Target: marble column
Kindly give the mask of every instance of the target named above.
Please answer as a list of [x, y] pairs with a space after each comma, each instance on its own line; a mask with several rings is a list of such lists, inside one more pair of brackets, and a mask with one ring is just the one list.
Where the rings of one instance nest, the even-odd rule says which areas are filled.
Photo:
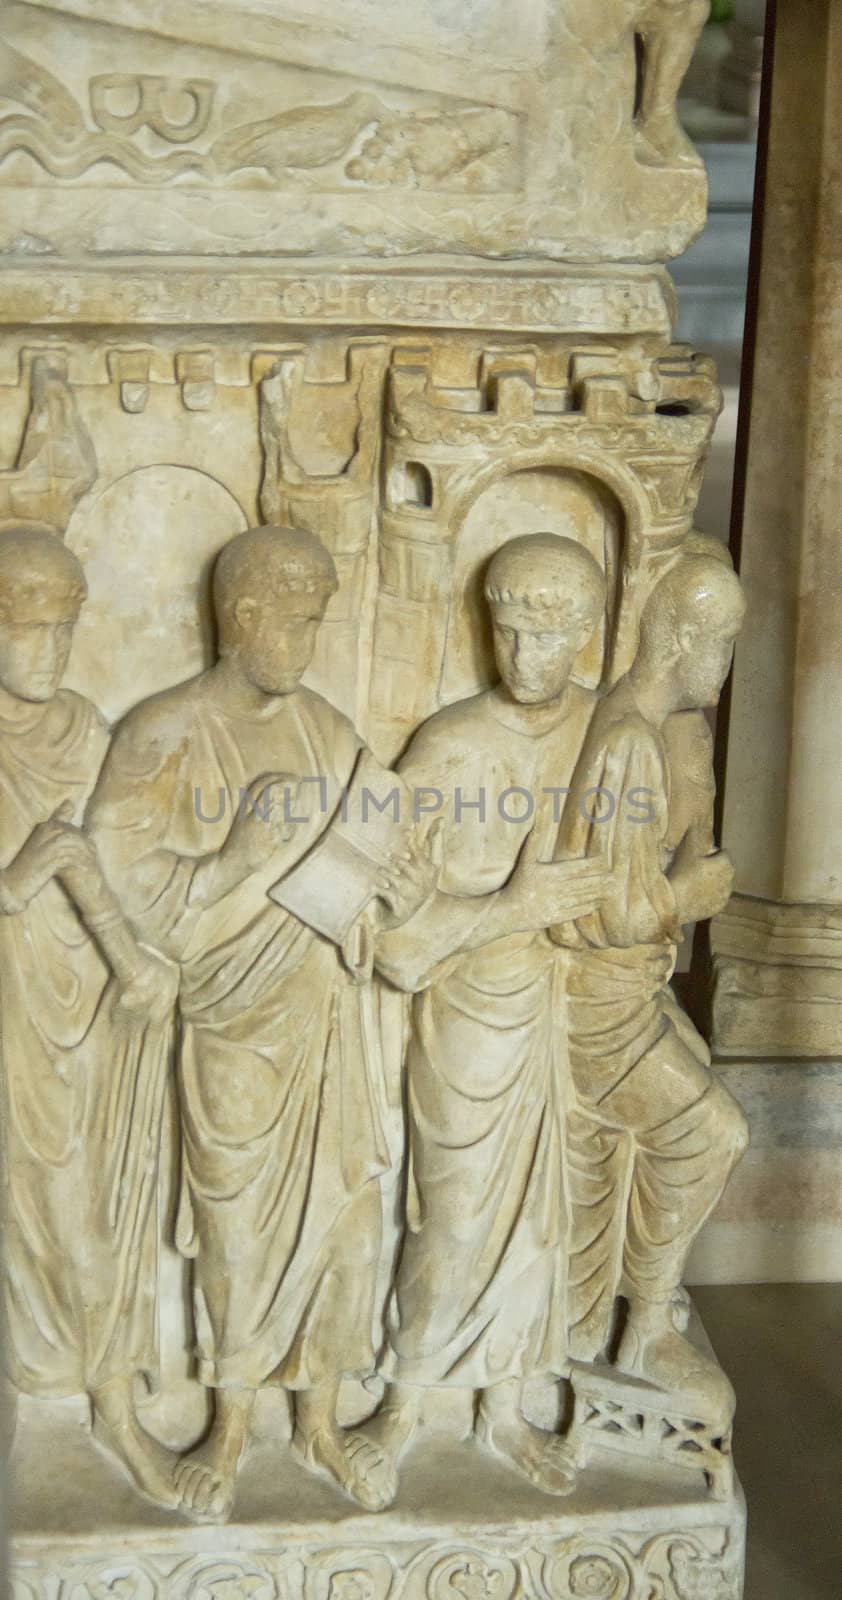
[[[804, 0], [804, 5], [779, 7], [772, 72], [767, 174], [762, 222], [755, 350], [749, 390], [740, 565], [749, 600], [748, 622], [737, 649], [731, 701], [724, 800], [724, 841], [737, 863], [736, 892], [726, 912], [713, 924], [713, 1047], [722, 1070], [753, 1115], [753, 1150], [706, 1241], [706, 1254], [726, 1252], [734, 1276], [786, 1278], [833, 1277], [842, 1259], [840, 1116], [842, 1112], [842, 706], [842, 535], [838, 496], [842, 476], [842, 257], [842, 96], [842, 13], [833, 0]], [[732, 1237], [738, 1257], [728, 1252], [722, 1231]]]

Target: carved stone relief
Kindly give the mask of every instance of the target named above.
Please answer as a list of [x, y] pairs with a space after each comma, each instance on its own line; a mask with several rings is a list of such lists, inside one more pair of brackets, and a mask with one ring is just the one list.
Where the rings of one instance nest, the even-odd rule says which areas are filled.
[[[139, 690], [150, 695], [202, 670], [213, 657], [213, 637], [208, 605], [212, 564], [227, 540], [246, 527], [246, 516], [230, 492], [209, 475], [184, 466], [156, 465], [134, 469], [85, 499], [71, 518], [66, 533], [67, 544], [78, 556], [86, 571], [89, 595], [76, 631], [68, 669], [67, 684], [84, 693], [99, 689], [103, 710], [113, 720], [137, 703]], [[107, 685], [103, 683], [102, 660], [113, 662]], [[182, 537], [188, 521], [196, 529], [188, 546]], [[115, 568], [122, 574], [119, 586], [114, 583]]]
[[342, 367], [326, 381], [307, 377], [308, 355], [318, 363], [318, 350], [300, 348], [278, 357], [260, 384], [260, 429], [265, 461], [259, 508], [268, 522], [290, 522], [318, 534], [327, 543], [336, 564], [340, 585], [326, 615], [314, 658], [314, 671], [343, 685], [337, 704], [350, 715], [365, 714], [369, 664], [366, 658], [366, 631], [361, 622], [370, 606], [371, 572], [376, 563], [378, 471], [381, 449], [380, 412], [388, 348], [363, 342], [332, 354]]
[[28, 363], [30, 379], [30, 409], [15, 465], [10, 469], [0, 471], [0, 522], [23, 520], [46, 523], [58, 532], [64, 529], [73, 507], [94, 481], [97, 471], [94, 447], [81, 421], [73, 394], [66, 380], [66, 365], [59, 351], [51, 355], [34, 353]]
[[[452, 1544], [444, 1551], [394, 1541], [376, 1551], [362, 1544], [321, 1550], [298, 1546], [281, 1553], [258, 1551], [248, 1558], [225, 1555], [178, 1561], [162, 1556], [140, 1561], [102, 1558], [66, 1571], [66, 1592], [76, 1600], [223, 1600], [508, 1600], [520, 1593], [528, 1600], [648, 1600], [654, 1593], [668, 1600], [740, 1600], [742, 1549], [740, 1532], [720, 1527], [701, 1533], [690, 1526], [647, 1539], [633, 1530], [619, 1538], [575, 1536], [542, 1538], [535, 1546], [523, 1545], [514, 1557], [495, 1547]], [[14, 1579], [14, 1600], [54, 1600], [50, 1574], [37, 1572]]]
[[[354, 0], [353, 9], [251, 0], [204, 4], [183, 0], [148, 8], [127, 0], [104, 13], [94, 4], [20, 0], [9, 7], [0, 56], [0, 250], [76, 254], [230, 252], [242, 248], [245, 228], [254, 227], [262, 252], [367, 256], [424, 251], [597, 260], [661, 260], [683, 249], [704, 221], [705, 181], [699, 158], [676, 122], [676, 97], [704, 18], [704, 0], [527, 0], [514, 31], [499, 0], [479, 0], [472, 6], [469, 50], [460, 7], [425, 7], [412, 21], [368, 0]], [[96, 211], [71, 199], [76, 190], [100, 197]], [[223, 196], [248, 190], [249, 207], [226, 205]], [[318, 208], [301, 203], [308, 193], [322, 197]]]
[[[48, 800], [4, 872], [3, 907], [9, 933], [54, 876], [90, 937], [94, 1012], [106, 1027], [109, 968], [134, 1005], [181, 970], [178, 1063], [183, 1185], [175, 1240], [191, 1267], [199, 1378], [217, 1397], [209, 1439], [177, 1466], [133, 1412], [123, 1364], [112, 1379], [105, 1352], [75, 1374], [73, 1334], [61, 1333], [67, 1370], [43, 1380], [30, 1352], [16, 1294], [10, 1303], [15, 1384], [35, 1392], [89, 1390], [98, 1432], [147, 1496], [201, 1520], [229, 1516], [257, 1388], [272, 1375], [295, 1399], [293, 1446], [302, 1464], [372, 1512], [392, 1503], [427, 1383], [481, 1392], [477, 1439], [545, 1493], [567, 1493], [590, 1458], [599, 1418], [633, 1450], [687, 1463], [727, 1497], [731, 1392], [712, 1360], [680, 1330], [679, 1269], [744, 1143], [743, 1126], [666, 988], [679, 923], [720, 906], [731, 887], [727, 860], [709, 854], [709, 819], [676, 814], [679, 770], [666, 777], [660, 725], [717, 697], [742, 611], [735, 577], [686, 532], [718, 396], [707, 369], [676, 355], [631, 372], [622, 351], [449, 352], [450, 365], [480, 372], [478, 386], [433, 390], [427, 369], [396, 349], [386, 390], [386, 345], [366, 343], [254, 355], [250, 368], [263, 449], [262, 509], [286, 522], [249, 534], [235, 493], [193, 466], [135, 466], [78, 503], [62, 538], [24, 528], [5, 534], [7, 612], [25, 636], [41, 605], [67, 634], [45, 684], [6, 644], [5, 699], [62, 707], [61, 673], [126, 719], [91, 767], [87, 833]], [[309, 904], [318, 875], [290, 901], [284, 879], [319, 843], [339, 907], [348, 866], [330, 814], [360, 764], [360, 734], [312, 690], [296, 690], [341, 588], [380, 625], [396, 574], [433, 629], [411, 628], [425, 701], [405, 702], [409, 730], [442, 705], [411, 742], [395, 794], [417, 797], [392, 846], [357, 835], [354, 873], [380, 868], [337, 934]], [[464, 1175], [471, 1193], [497, 1184], [495, 1210], [522, 1278], [514, 1323], [506, 1272], [487, 1281], [470, 1230], [459, 1233], [466, 1309], [457, 1316], [439, 1272], [457, 1250], [448, 1214], [459, 1193], [447, 1130], [416, 1112], [437, 1081], [437, 1050], [490, 1064], [508, 1028], [515, 993], [530, 1007], [528, 1056], [501, 1063], [514, 1141], [508, 1151], [477, 1128]], [[383, 1307], [383, 1263], [395, 1249], [382, 1214], [404, 1155], [387, 1134], [400, 1039], [388, 987], [411, 1002], [407, 1152], [423, 1229], [408, 1215], [389, 1306]], [[648, 1078], [667, 1047], [677, 1103], [663, 1131], [665, 1153], [687, 1143], [687, 1214], [672, 1203], [670, 1237], [637, 1235], [636, 1183], [658, 1217], [661, 1145], [644, 1137]], [[271, 1106], [271, 1080], [226, 1106], [227, 1053], [257, 1063], [294, 1012], [304, 1041], [299, 1110]], [[150, 1072], [149, 1089], [128, 1091], [120, 1193], [143, 1152], [159, 1148], [169, 1032], [135, 1047], [128, 1031], [131, 1072]], [[618, 953], [643, 987], [619, 1022], [623, 1103], [587, 1054], [587, 1009], [613, 981]], [[525, 1419], [523, 1381], [567, 1370], [584, 1360], [567, 1438]], [[125, 410], [125, 363], [138, 349], [112, 353], [86, 402], [155, 440], [155, 386], [142, 414]], [[526, 499], [502, 498], [455, 582], [451, 536], [481, 491], [521, 480]], [[375, 1373], [384, 1337], [385, 1402], [362, 1430], [338, 1427], [340, 1382]], [[626, 808], [643, 793], [655, 809], [647, 829], [586, 826], [579, 789]], [[571, 1074], [567, 1122], [519, 1126], [519, 1102], [536, 1110], [547, 1071]], [[488, 686], [463, 702], [447, 679], [447, 637], [460, 628]], [[338, 628], [318, 668], [354, 710], [364, 656], [342, 658]], [[65, 1153], [42, 1150], [80, 1191], [99, 1131], [80, 1120]], [[76, 883], [74, 852], [91, 855], [121, 898], [112, 911]], [[632, 1305], [614, 1379], [603, 1357], [619, 1289]], [[154, 1226], [155, 1167], [143, 1164], [130, 1238]], [[476, 782], [492, 782], [499, 820], [461, 827]], [[382, 657], [374, 634], [375, 685], [416, 683], [406, 662]], [[551, 1020], [567, 988], [568, 1055], [552, 1067]], [[641, 650], [618, 675], [619, 593]], [[314, 1140], [293, 1209], [290, 1132]], [[333, 1113], [321, 1079], [334, 1049], [346, 1081]], [[172, 408], [196, 358], [175, 354], [165, 394]], [[480, 1034], [465, 1034], [462, 986], [483, 995]], [[185, 429], [215, 433], [214, 408], [182, 406]], [[16, 1283], [27, 1285], [26, 1205], [12, 1261]], [[73, 1026], [92, 1062], [107, 1055], [80, 1016]], [[91, 620], [70, 657], [70, 632], [84, 593]], [[522, 1166], [541, 1175], [544, 1196], [522, 1197]], [[671, 666], [688, 629], [709, 640], [703, 668], [697, 642]], [[199, 592], [212, 572], [217, 645]], [[526, 816], [498, 813], [501, 795], [526, 798]], [[48, 738], [42, 754], [61, 788], [61, 757]], [[609, 1258], [589, 1260], [592, 1215]], [[617, 1422], [637, 1400], [653, 1427]], [[268, 709], [277, 717], [277, 752], [267, 767]], [[609, 907], [634, 879], [634, 914]], [[490, 608], [494, 651], [482, 645], [480, 608]], [[325, 1269], [331, 1282], [330, 1321], [319, 1327]], [[15, 1106], [10, 1127], [30, 1143], [26, 1110]], [[154, 1300], [155, 1266], [132, 1280]], [[238, 1259], [241, 1278], [219, 1279], [219, 1261]], [[138, 1369], [155, 1370], [155, 1351], [138, 1344]], [[342, 1260], [355, 1262], [338, 1316]], [[611, 1183], [605, 1138], [624, 1161]], [[163, 359], [153, 345], [143, 358], [147, 379]], [[10, 950], [7, 961], [25, 983], [27, 964]], [[534, 938], [553, 927], [558, 954]], [[388, 397], [386, 451], [377, 422]], [[591, 1303], [576, 1289], [583, 1260]]]
[[[483, 354], [477, 364], [464, 363], [465, 381], [458, 387], [437, 385], [430, 349], [398, 349], [393, 359], [384, 465], [385, 495], [381, 542], [381, 585], [375, 638], [374, 713], [382, 753], [394, 755], [424, 712], [433, 709], [429, 687], [447, 671], [448, 611], [459, 585], [454, 583], [454, 549], [482, 497], [513, 473], [545, 472], [588, 484], [593, 508], [611, 500], [614, 531], [604, 536], [600, 561], [612, 568], [613, 592], [608, 615], [604, 671], [609, 681], [622, 673], [635, 649], [637, 615], [649, 586], [675, 555], [692, 524], [704, 461], [721, 401], [710, 363], [682, 351], [637, 367], [631, 354], [605, 347], [588, 350], [567, 347], [552, 353], [529, 350]], [[581, 510], [571, 519], [581, 527]]]
[[717, 700], [744, 612], [738, 578], [692, 524], [720, 398], [712, 363], [671, 341], [673, 294], [661, 261], [701, 224], [705, 177], [675, 118], [675, 97], [704, 13], [698, 0], [524, 0], [514, 34], [507, 0], [471, 0], [473, 50], [452, 4], [324, 0], [115, 0], [106, 23], [94, 0], [14, 0], [0, 55], [0, 509], [0, 1083], [5, 1103], [4, 1424], [16, 1483], [15, 1586], [29, 1600], [653, 1600], [740, 1600], [744, 1522], [730, 1455], [734, 1399], [680, 1285], [686, 1256], [746, 1144], [745, 1124], [669, 985], [683, 928], [726, 904], [732, 865], [715, 843], [708, 710]]
[[[381, 756], [395, 755], [422, 717], [461, 691], [491, 683], [487, 617], [478, 588], [480, 568], [507, 531], [573, 530], [610, 570], [610, 610], [582, 670], [589, 682], [618, 675], [634, 647], [635, 609], [690, 527], [719, 397], [710, 369], [699, 358], [680, 352], [634, 365], [620, 343], [584, 350], [568, 338], [536, 345], [490, 350], [474, 336], [412, 350], [374, 336], [351, 340], [340, 333], [269, 348], [258, 340], [238, 349], [225, 339], [191, 349], [174, 340], [125, 338], [95, 350], [72, 343], [21, 351], [14, 368], [51, 376], [54, 421], [48, 449], [34, 405], [24, 448], [12, 433], [5, 448], [13, 458], [39, 457], [8, 475], [9, 512], [70, 529], [69, 542], [91, 568], [91, 598], [80, 620], [69, 682], [87, 692], [96, 681], [97, 629], [116, 645], [125, 631], [106, 710], [113, 716], [129, 708], [133, 686], [165, 687], [209, 660], [209, 628], [189, 566], [209, 561], [223, 539], [257, 516], [310, 528], [326, 541], [337, 565], [339, 584], [317, 646], [310, 678], [359, 721]], [[151, 559], [154, 546], [174, 551], [166, 578], [167, 609], [184, 643], [152, 658], [130, 626], [151, 600], [148, 573], [164, 571]], [[127, 570], [138, 573], [115, 608], [106, 595], [116, 567], [108, 518], [125, 524]], [[198, 503], [203, 534], [192, 550], [179, 530]], [[392, 638], [400, 661], [421, 663], [423, 670], [392, 669]], [[99, 476], [94, 482], [92, 437], [99, 439]], [[142, 541], [130, 531], [137, 518], [147, 527]], [[460, 386], [433, 384], [434, 369]], [[385, 437], [380, 421], [384, 404], [390, 407]]]
[[[2, 533], [9, 634], [0, 657], [11, 740], [56, 789], [21, 815], [21, 838], [1, 877], [8, 934], [53, 894], [90, 974], [90, 1022], [74, 1012], [72, 1044], [52, 1043], [44, 1072], [64, 1084], [72, 1050], [97, 1065], [125, 1051], [125, 1087], [81, 1105], [60, 1152], [14, 1100], [9, 1155], [15, 1207], [10, 1375], [26, 1393], [89, 1393], [96, 1435], [147, 1497], [198, 1522], [229, 1517], [254, 1426], [255, 1395], [270, 1378], [288, 1392], [293, 1460], [373, 1514], [391, 1505], [426, 1431], [420, 1401], [429, 1384], [479, 1401], [474, 1434], [482, 1450], [543, 1495], [568, 1494], [605, 1450], [687, 1471], [719, 1498], [731, 1497], [730, 1388], [682, 1315], [681, 1264], [744, 1144], [743, 1125], [666, 986], [681, 924], [723, 904], [731, 885], [728, 859], [711, 855], [709, 782], [697, 816], [681, 785], [710, 766], [701, 722], [689, 741], [672, 729], [717, 696], [743, 609], [736, 578], [689, 529], [719, 396], [709, 365], [680, 350], [643, 360], [634, 345], [424, 343], [326, 335], [275, 348], [124, 341], [96, 354], [64, 346], [60, 402], [26, 433], [75, 487], [55, 530]], [[79, 1326], [71, 1254], [55, 1259], [35, 1295], [24, 1170], [43, 1202], [42, 1166], [56, 1166], [56, 1206], [70, 1214], [62, 1184], [89, 1196], [86, 1229], [140, 1295], [137, 1328], [157, 1304], [156, 1248], [175, 1242], [189, 1269], [198, 1379], [215, 1398], [210, 1432], [178, 1460], [132, 1397], [135, 1371], [156, 1372], [159, 1354], [108, 1297]], [[589, 1053], [588, 1016], [621, 960], [626, 979], [617, 1019], [624, 1098]], [[177, 1084], [181, 1190], [174, 1235], [154, 1206], [169, 1062]], [[637, 1232], [642, 1198], [659, 1214], [660, 1161], [686, 1143], [687, 1203], [661, 1236]], [[439, 1557], [425, 1592], [499, 1592], [517, 1581], [507, 1566]], [[575, 1557], [551, 1592], [635, 1592], [636, 1574], [592, 1553]], [[401, 819], [341, 836], [355, 795], [381, 781], [408, 807]], [[67, 708], [100, 742], [81, 789], [51, 722]], [[512, 1258], [489, 1274], [466, 1197], [487, 1192]], [[660, 1144], [645, 1135], [652, 1076], [666, 1049], [677, 1094]], [[48, 685], [14, 640], [36, 625], [35, 606], [62, 635]], [[537, 1415], [527, 1386], [572, 1374], [567, 1430]], [[472, 1103], [471, 1072], [483, 1060], [485, 1109], [458, 1168], [451, 1144]], [[300, 1038], [295, 1110], [264, 1064]], [[102, 1114], [119, 1130], [116, 1168], [88, 1169]], [[339, 1422], [348, 1382], [378, 1377], [383, 1402], [360, 1399], [356, 1425]], [[381, 1592], [384, 1580], [360, 1564], [330, 1578], [329, 1592]], [[26, 1327], [45, 1329], [47, 1293], [62, 1370], [49, 1374]], [[435, 1111], [441, 1063], [463, 1053], [467, 1077]], [[589, 823], [579, 794], [607, 794], [620, 819]], [[632, 1309], [613, 1365], [606, 1360], [619, 1293]], [[513, 1004], [525, 1007], [516, 1063], [505, 1054]], [[28, 957], [9, 946], [7, 982], [28, 983]], [[131, 1021], [156, 987], [156, 1021], [137, 1036]], [[97, 862], [92, 905], [78, 875], [82, 860]], [[7, 1092], [17, 1096], [12, 1044], [3, 1047]], [[643, 829], [630, 811], [641, 793], [654, 809]], [[91, 700], [120, 720], [110, 741]], [[569, 1033], [558, 1056], [558, 1005], [566, 1003]], [[48, 919], [39, 984], [52, 977]], [[55, 369], [55, 352], [33, 359], [33, 377]], [[132, 1352], [108, 1343], [116, 1315]], [[170, 1031], [174, 982], [179, 981], [177, 1045]], [[466, 995], [483, 996], [472, 1034]], [[88, 429], [101, 441], [95, 484]], [[407, 1123], [399, 1115], [401, 1075], [408, 1083]], [[244, 534], [255, 506], [267, 525]], [[232, 1066], [246, 1092], [230, 1098]]]
[[[95, 167], [110, 164], [134, 184], [159, 185], [187, 175], [210, 183], [243, 174], [260, 174], [276, 182], [317, 169], [335, 167], [351, 183], [364, 181], [376, 187], [445, 188], [475, 192], [518, 187], [519, 119], [504, 110], [490, 109], [400, 115], [372, 94], [358, 93], [322, 106], [301, 107], [223, 130], [205, 149], [196, 147], [210, 126], [218, 87], [210, 80], [126, 73], [96, 75], [88, 83], [89, 113], [98, 131], [89, 131], [84, 111], [56, 78], [8, 46], [3, 97], [20, 108], [0, 122], [0, 162], [26, 154], [49, 177], [62, 180], [82, 179]], [[134, 136], [146, 129], [164, 146], [193, 147], [150, 155]]]

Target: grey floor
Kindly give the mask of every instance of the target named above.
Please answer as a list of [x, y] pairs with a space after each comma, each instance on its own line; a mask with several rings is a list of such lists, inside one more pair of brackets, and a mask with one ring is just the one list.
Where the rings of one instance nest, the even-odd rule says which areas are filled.
[[718, 1356], [734, 1384], [738, 1398], [735, 1457], [749, 1507], [749, 1546], [745, 1600], [842, 1600], [842, 1285], [762, 1286], [695, 1288], [693, 1295]]

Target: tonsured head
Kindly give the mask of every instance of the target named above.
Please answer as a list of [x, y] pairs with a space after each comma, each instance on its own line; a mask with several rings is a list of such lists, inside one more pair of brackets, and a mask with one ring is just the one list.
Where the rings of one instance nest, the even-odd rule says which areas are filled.
[[740, 580], [725, 562], [707, 554], [693, 554], [683, 557], [656, 586], [645, 605], [641, 619], [639, 653], [636, 668], [670, 687], [673, 710], [700, 709], [716, 704], [732, 662], [734, 645], [744, 620], [746, 605]]
[[292, 527], [266, 526], [247, 531], [231, 540], [220, 553], [214, 572], [214, 600], [218, 626], [220, 656], [236, 657], [247, 679], [266, 695], [285, 695], [295, 690], [312, 659], [317, 632], [329, 600], [339, 585], [332, 557], [315, 535]]
[[595, 559], [576, 541], [546, 532], [512, 539], [494, 554], [486, 575], [485, 592], [492, 613], [496, 660], [503, 682], [514, 700], [526, 705], [548, 703], [557, 698], [566, 687], [575, 660], [588, 643], [605, 608], [606, 580]]
[[37, 703], [51, 701], [60, 686], [71, 648], [74, 627], [88, 590], [80, 562], [57, 534], [44, 528], [23, 526], [0, 533], [0, 685], [16, 698]]

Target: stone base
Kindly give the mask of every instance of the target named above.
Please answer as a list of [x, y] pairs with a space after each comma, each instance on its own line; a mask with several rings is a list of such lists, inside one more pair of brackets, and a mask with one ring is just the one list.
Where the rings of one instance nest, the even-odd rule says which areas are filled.
[[[539, 1493], [490, 1460], [470, 1441], [444, 1451], [428, 1442], [410, 1457], [397, 1507], [380, 1517], [357, 1513], [327, 1486], [306, 1478], [290, 1457], [266, 1445], [253, 1450], [242, 1475], [236, 1522], [224, 1527], [194, 1527], [139, 1502], [83, 1433], [47, 1412], [19, 1467], [19, 1503], [12, 1586], [14, 1600], [163, 1600], [446, 1600], [651, 1600], [739, 1600], [742, 1590], [745, 1515], [739, 1487], [725, 1503], [709, 1497], [700, 1479], [635, 1461], [622, 1464], [608, 1451], [594, 1450], [574, 1496], [559, 1502]], [[26, 1506], [37, 1480], [40, 1530], [31, 1526]]]
[[75, 1407], [25, 1402], [13, 1459], [15, 1492], [12, 1585], [14, 1600], [233, 1600], [589, 1600], [741, 1600], [746, 1513], [741, 1490], [730, 1476], [720, 1499], [709, 1491], [703, 1471], [688, 1471], [689, 1460], [668, 1462], [659, 1448], [626, 1454], [622, 1436], [590, 1434], [586, 1464], [572, 1497], [557, 1500], [539, 1492], [483, 1452], [472, 1438], [444, 1432], [434, 1415], [404, 1464], [400, 1494], [394, 1509], [377, 1517], [357, 1511], [330, 1487], [306, 1475], [278, 1437], [280, 1396], [264, 1395], [257, 1436], [240, 1475], [234, 1521], [225, 1527], [195, 1526], [144, 1503], [96, 1446]]

